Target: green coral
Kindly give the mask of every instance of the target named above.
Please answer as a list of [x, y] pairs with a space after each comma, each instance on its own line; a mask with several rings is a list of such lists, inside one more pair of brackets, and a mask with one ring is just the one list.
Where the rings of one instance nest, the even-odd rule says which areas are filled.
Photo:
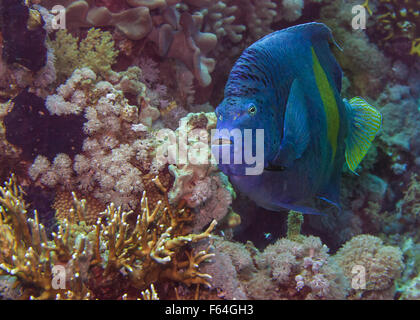
[[107, 31], [103, 31], [99, 29], [92, 28], [88, 30], [87, 37], [80, 41], [65, 30], [59, 30], [56, 34], [55, 40], [51, 43], [55, 53], [55, 64], [57, 72], [57, 81], [61, 83], [70, 76], [75, 69], [79, 68], [88, 67], [101, 77], [106, 78], [111, 72], [111, 65], [115, 63], [118, 52], [114, 47], [114, 42], [111, 33]]

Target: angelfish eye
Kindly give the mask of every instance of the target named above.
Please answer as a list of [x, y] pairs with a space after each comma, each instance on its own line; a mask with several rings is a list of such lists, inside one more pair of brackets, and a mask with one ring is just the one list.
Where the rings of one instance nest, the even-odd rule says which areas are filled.
[[257, 108], [254, 104], [250, 104], [248, 109], [248, 113], [252, 116], [256, 114], [257, 110]]

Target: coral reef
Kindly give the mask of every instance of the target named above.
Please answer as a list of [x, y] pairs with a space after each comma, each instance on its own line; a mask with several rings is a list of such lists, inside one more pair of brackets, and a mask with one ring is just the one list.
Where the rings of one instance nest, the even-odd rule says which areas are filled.
[[369, 35], [373, 40], [378, 42], [385, 50], [396, 56], [407, 55], [420, 55], [415, 49], [416, 43], [419, 38], [418, 26], [420, 22], [420, 7], [418, 1], [411, 1], [379, 0], [372, 13], [374, 21], [373, 26], [369, 31]]
[[3, 46], [2, 55], [5, 62], [9, 64], [17, 63], [35, 72], [39, 71], [47, 63], [47, 48], [45, 44], [46, 36], [46, 32], [43, 27], [44, 22], [38, 11], [28, 8], [25, 4], [23, 0], [3, 0], [0, 6], [0, 28], [3, 39]]
[[204, 265], [203, 270], [212, 274], [212, 286], [218, 290], [218, 295], [228, 299], [344, 299], [349, 289], [348, 282], [340, 268], [328, 254], [326, 246], [321, 243], [318, 237], [303, 237], [298, 241], [293, 241], [286, 239], [281, 239], [269, 246], [262, 252], [258, 251], [250, 242], [245, 245], [228, 241], [218, 238], [214, 241], [215, 255], [211, 263]]
[[[57, 233], [52, 234], [53, 240], [48, 240], [44, 226], [38, 222], [38, 213], [34, 212], [33, 218], [28, 217], [27, 206], [22, 196], [22, 192], [13, 175], [0, 190], [0, 226], [2, 230], [0, 240], [0, 268], [2, 273], [16, 278], [22, 292], [20, 298], [51, 299], [127, 298], [133, 291], [147, 290], [152, 284], [152, 293], [145, 291], [144, 296], [156, 298], [153, 283], [168, 280], [182, 282], [188, 285], [195, 284], [209, 285], [208, 280], [212, 276], [198, 271], [200, 263], [214, 256], [205, 250], [197, 252], [182, 251], [181, 248], [208, 238], [216, 223], [212, 222], [205, 232], [198, 234], [183, 234], [183, 225], [188, 219], [183, 210], [173, 210], [160, 200], [152, 211], [149, 207], [148, 198], [144, 192], [141, 202], [141, 210], [137, 213], [123, 211], [112, 203], [106, 209], [101, 217], [92, 225], [87, 225], [85, 219], [87, 211], [85, 200], [79, 200], [74, 196], [74, 203], [69, 215], [60, 225]], [[57, 285], [54, 276], [58, 267], [65, 273], [64, 283]], [[134, 224], [130, 227], [129, 216], [134, 216]]]
[[26, 159], [33, 159], [39, 154], [43, 155], [51, 159], [57, 154], [65, 152], [72, 156], [81, 151], [82, 144], [84, 136], [81, 133], [84, 121], [80, 116], [70, 115], [61, 118], [49, 114], [43, 99], [25, 90], [12, 100], [13, 108], [4, 116], [3, 121], [6, 132], [5, 137], [8, 142], [22, 149], [22, 157]]
[[[130, 81], [129, 72], [140, 72], [135, 68], [116, 76], [117, 85], [113, 86], [110, 82], [100, 81], [92, 70], [87, 68], [77, 69], [66, 83], [59, 87], [56, 94], [47, 97], [46, 104], [48, 112], [60, 119], [74, 114], [78, 115], [82, 114], [86, 120], [78, 135], [87, 137], [83, 142], [82, 153], [78, 153], [72, 162], [66, 155], [56, 155], [52, 164], [41, 155], [36, 158], [29, 172], [32, 179], [37, 180], [51, 188], [58, 184], [70, 191], [75, 190], [89, 192], [107, 204], [112, 198], [116, 205], [134, 209], [144, 188], [142, 180], [142, 176], [148, 173], [157, 174], [159, 168], [146, 160], [153, 157], [147, 151], [153, 147], [154, 142], [148, 134], [146, 125], [151, 125], [151, 121], [159, 117], [158, 109], [150, 105], [145, 95], [145, 85], [137, 80]], [[129, 104], [123, 92], [135, 91], [138, 95], [135, 101], [139, 106]], [[138, 111], [141, 103], [142, 109]]]
[[400, 277], [403, 265], [402, 258], [402, 251], [398, 248], [383, 245], [382, 240], [376, 237], [369, 235], [360, 235], [353, 238], [342, 247], [337, 253], [335, 257], [337, 262], [342, 268], [346, 276], [351, 278], [355, 266], [359, 266], [363, 267], [363, 272], [366, 283], [364, 288], [356, 289], [353, 288], [349, 296], [353, 299], [392, 299], [395, 293], [394, 281]]
[[[420, 76], [419, 6], [418, 1], [372, 0], [363, 2], [367, 15], [367, 30], [353, 30], [352, 25], [354, 1], [338, 0], [59, 0], [16, 1], [3, 0], [0, 5], [0, 180], [7, 182], [0, 189], [0, 299], [415, 299], [419, 299], [420, 248], [419, 216], [420, 180]], [[299, 212], [273, 213], [257, 207], [241, 194], [237, 196], [227, 177], [219, 171], [209, 149], [210, 136], [217, 123], [214, 109], [221, 101], [228, 73], [240, 53], [253, 42], [278, 29], [310, 21], [324, 22], [332, 31], [337, 46], [330, 46], [343, 70], [342, 97], [361, 95], [382, 113], [383, 127], [354, 175], [344, 169], [341, 193], [341, 211], [325, 208], [325, 215], [303, 215]], [[66, 9], [66, 30], [56, 30], [51, 7], [62, 4]], [[64, 282], [54, 282], [60, 269], [66, 271]]]
[[157, 52], [161, 57], [172, 58], [182, 62], [194, 75], [200, 86], [206, 87], [210, 85], [212, 81], [211, 74], [215, 68], [216, 61], [210, 54], [219, 57], [226, 54], [232, 57], [239, 54], [246, 46], [272, 31], [271, 24], [278, 20], [294, 21], [301, 17], [304, 4], [302, 0], [294, 1], [286, 0], [280, 1], [266, 0], [257, 2], [252, 0], [243, 1], [237, 0], [211, 1], [183, 1], [179, 0], [167, 1], [108, 1], [103, 3], [96, 1], [71, 1], [67, 0], [55, 1], [41, 1], [46, 8], [50, 8], [54, 5], [61, 4], [66, 7], [66, 16], [67, 26], [71, 29], [92, 26], [99, 27], [112, 26], [127, 38], [131, 40], [142, 40], [146, 39], [155, 43]]
[[[317, 237], [295, 234], [292, 240], [284, 238], [278, 240], [261, 251], [255, 248], [251, 242], [244, 244], [237, 243], [220, 238], [216, 238], [214, 242], [214, 258], [212, 262], [203, 266], [203, 270], [212, 274], [212, 287], [217, 290], [219, 296], [228, 299], [392, 299], [396, 293], [396, 285], [400, 278], [403, 265], [401, 249], [391, 246], [385, 246], [379, 238], [369, 235], [359, 235], [346, 242], [335, 255], [328, 255], [328, 249]], [[415, 279], [407, 285], [402, 298], [413, 297], [417, 283]], [[359, 271], [355, 267], [363, 267], [363, 287], [356, 287], [361, 284], [356, 276]], [[296, 229], [296, 225], [289, 225], [288, 235], [293, 234]], [[295, 217], [292, 211], [289, 215], [289, 221]], [[218, 266], [223, 266], [220, 270]]]
[[333, 31], [335, 40], [339, 43], [342, 48], [342, 53], [337, 49], [335, 49], [337, 59], [353, 87], [352, 94], [358, 94], [362, 96], [366, 96], [375, 97], [383, 90], [384, 80], [390, 71], [389, 61], [376, 45], [370, 42], [366, 33], [359, 30], [351, 30], [351, 22], [353, 18], [352, 9], [354, 3], [342, 0], [334, 1], [329, 5], [322, 7], [320, 11], [320, 20], [328, 25]]
[[225, 217], [229, 210], [229, 207], [235, 194], [231, 185], [226, 176], [222, 173], [218, 171], [217, 166], [212, 159], [212, 155], [208, 143], [210, 131], [216, 127], [216, 117], [214, 113], [191, 113], [186, 117], [181, 119], [180, 124], [173, 137], [181, 141], [188, 138], [188, 145], [183, 145], [180, 141], [178, 157], [181, 157], [181, 152], [188, 156], [185, 162], [179, 161], [174, 164], [169, 165], [169, 170], [175, 179], [173, 186], [169, 193], [169, 199], [171, 203], [177, 203], [180, 201], [185, 201], [187, 206], [194, 209], [197, 216], [194, 222], [195, 229], [199, 230], [209, 223], [214, 219], [219, 221]]
[[65, 30], [59, 30], [56, 34], [56, 38], [51, 44], [56, 58], [55, 65], [58, 71], [57, 76], [59, 84], [71, 75], [75, 69], [80, 69], [84, 67], [88, 67], [98, 75], [105, 79], [108, 77], [111, 70], [111, 66], [116, 60], [117, 52], [114, 48], [114, 42], [109, 32], [103, 32], [98, 29], [92, 28], [88, 30], [86, 37], [79, 44], [77, 38], [75, 38]]

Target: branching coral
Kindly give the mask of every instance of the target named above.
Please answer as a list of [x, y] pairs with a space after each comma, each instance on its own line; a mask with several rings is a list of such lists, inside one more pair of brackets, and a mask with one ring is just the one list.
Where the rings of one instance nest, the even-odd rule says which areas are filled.
[[[210, 32], [214, 33], [217, 37], [219, 41], [224, 37], [227, 36], [231, 42], [238, 43], [243, 40], [243, 34], [246, 29], [245, 25], [235, 24], [236, 16], [234, 15], [238, 12], [239, 8], [237, 5], [233, 5], [227, 1], [218, 1], [213, 3], [207, 8], [200, 10], [207, 20], [204, 27], [206, 32]], [[218, 48], [221, 50], [223, 48]]]
[[[85, 249], [85, 240], [83, 236], [76, 245], [76, 239], [70, 237], [70, 225], [67, 223], [59, 229], [58, 233], [53, 235], [54, 241], [48, 241], [44, 227], [39, 223], [37, 212], [34, 212], [34, 219], [27, 217], [27, 206], [23, 199], [22, 191], [16, 184], [13, 176], [0, 190], [0, 205], [1, 213], [0, 225], [2, 229], [1, 236], [1, 243], [0, 266], [2, 272], [17, 277], [23, 289], [23, 298], [34, 298], [45, 299], [58, 298], [57, 294], [70, 298], [80, 299], [89, 297], [90, 293], [83, 284], [82, 280], [78, 272], [81, 262], [87, 253]], [[53, 278], [53, 267], [70, 263], [76, 268], [68, 283], [70, 289], [63, 292], [54, 289]]]
[[175, 256], [179, 249], [190, 243], [194, 243], [209, 237], [212, 230], [215, 226], [215, 222], [202, 234], [181, 235], [183, 225], [182, 220], [183, 211], [173, 212], [167, 207], [163, 208], [162, 202], [158, 202], [157, 206], [151, 211], [148, 204], [148, 200], [144, 195], [141, 202], [141, 209], [131, 233], [127, 219], [130, 212], [123, 212], [112, 204], [107, 209], [104, 215], [108, 221], [98, 234], [99, 240], [104, 239], [108, 245], [105, 258], [97, 256], [104, 264], [104, 277], [113, 272], [117, 272], [124, 267], [133, 285], [140, 288], [146, 287], [159, 279], [169, 279], [183, 282], [187, 284], [200, 283], [208, 285], [209, 275], [198, 272], [198, 265], [203, 261], [213, 256], [204, 250], [194, 255], [187, 253], [187, 261], [178, 261]]
[[[23, 199], [22, 191], [13, 177], [0, 188], [0, 226], [2, 231], [0, 235], [0, 266], [2, 273], [16, 277], [23, 291], [22, 298], [53, 299], [84, 299], [101, 297], [105, 289], [103, 281], [91, 281], [92, 278], [108, 279], [108, 295], [114, 282], [123, 277], [128, 281], [126, 287], [116, 287], [111, 298], [120, 298], [128, 294], [122, 290], [144, 290], [157, 281], [178, 281], [187, 284], [203, 284], [209, 286], [210, 275], [199, 272], [199, 264], [214, 256], [205, 249], [196, 253], [186, 250], [186, 246], [208, 238], [216, 223], [215, 220], [202, 234], [184, 234], [184, 224], [188, 219], [184, 210], [172, 210], [165, 202], [158, 202], [153, 210], [149, 209], [148, 198], [143, 194], [140, 211], [135, 218], [135, 224], [129, 222], [129, 215], [136, 215], [131, 211], [126, 213], [111, 203], [94, 225], [88, 226], [85, 222], [86, 207], [85, 202], [74, 197], [74, 206], [69, 217], [62, 222], [57, 232], [52, 234], [53, 240], [48, 240], [44, 226], [39, 223], [36, 211], [33, 218], [28, 218], [27, 205]], [[67, 276], [58, 290], [54, 278], [54, 268], [62, 265]]]

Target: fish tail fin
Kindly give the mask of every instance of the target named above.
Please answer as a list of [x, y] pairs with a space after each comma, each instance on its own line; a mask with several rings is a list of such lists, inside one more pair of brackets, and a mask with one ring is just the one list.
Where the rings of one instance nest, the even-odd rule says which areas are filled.
[[381, 127], [382, 117], [380, 113], [363, 99], [359, 97], [355, 97], [350, 100], [351, 101], [343, 100], [350, 118], [349, 132], [346, 141], [345, 157], [347, 165], [352, 172], [357, 174], [355, 171], [357, 167], [366, 154], [372, 142], [380, 128]]

